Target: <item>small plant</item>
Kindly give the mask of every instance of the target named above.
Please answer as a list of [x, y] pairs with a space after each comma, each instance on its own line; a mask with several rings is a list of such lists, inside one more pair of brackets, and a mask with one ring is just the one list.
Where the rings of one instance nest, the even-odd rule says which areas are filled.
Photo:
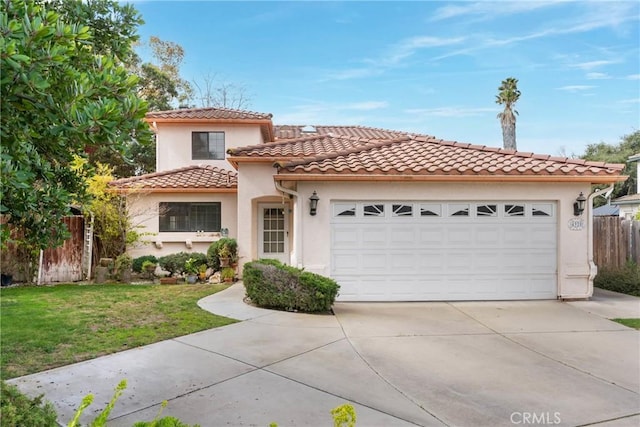
[[126, 253], [123, 253], [116, 258], [115, 263], [115, 270], [120, 280], [125, 281], [129, 281], [131, 274], [130, 274], [133, 264], [133, 260], [131, 256]]
[[186, 262], [185, 260], [184, 270], [187, 274], [192, 275], [197, 275], [199, 271], [199, 265], [196, 263], [199, 261], [193, 258], [189, 258]]
[[331, 414], [333, 418], [334, 422], [334, 427], [354, 427], [356, 423], [356, 414], [355, 410], [353, 406], [349, 404], [344, 404], [331, 410]]
[[238, 259], [238, 247], [236, 239], [224, 237], [214, 242], [209, 246], [207, 253], [207, 264], [216, 271], [220, 271], [221, 265], [221, 259], [223, 259], [230, 264], [236, 263]]
[[141, 270], [145, 274], [148, 279], [153, 279], [154, 274], [157, 266], [157, 264], [149, 260], [146, 260], [142, 263]]
[[224, 281], [229, 282], [233, 281], [233, 280], [235, 276], [235, 270], [231, 267], [226, 267], [222, 269], [221, 273], [221, 277]]
[[38, 426], [56, 426], [57, 414], [53, 406], [48, 402], [43, 402], [43, 394], [32, 399], [21, 393], [15, 385], [6, 384], [3, 380], [0, 384], [0, 403], [1, 423], [3, 427]]
[[155, 264], [157, 264], [158, 260], [155, 256], [151, 255], [143, 255], [133, 260], [132, 268], [135, 272], [139, 273], [143, 273], [143, 264], [145, 261], [149, 261]]

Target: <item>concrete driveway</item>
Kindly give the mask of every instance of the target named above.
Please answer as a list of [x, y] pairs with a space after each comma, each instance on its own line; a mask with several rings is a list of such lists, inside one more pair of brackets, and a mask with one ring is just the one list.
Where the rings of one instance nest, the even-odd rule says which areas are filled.
[[605, 319], [609, 317], [640, 317], [640, 299], [601, 294], [591, 301], [566, 303], [555, 301], [424, 303], [336, 303], [334, 316], [277, 312], [251, 307], [241, 302], [244, 290], [240, 284], [200, 301], [200, 305], [209, 311], [239, 319], [243, 322], [12, 380], [24, 391], [33, 394], [43, 393], [54, 403], [62, 420], [68, 423], [85, 394], [93, 393], [97, 398], [82, 420], [87, 424], [107, 403], [117, 382], [126, 377], [129, 386], [113, 410], [109, 426], [130, 426], [136, 421], [154, 419], [163, 400], [169, 401], [163, 415], [175, 415], [185, 422], [205, 426], [243, 425], [268, 426], [271, 421], [283, 425], [331, 426], [330, 409], [348, 401], [356, 407], [359, 426], [478, 426], [559, 425], [640, 426], [640, 333]]

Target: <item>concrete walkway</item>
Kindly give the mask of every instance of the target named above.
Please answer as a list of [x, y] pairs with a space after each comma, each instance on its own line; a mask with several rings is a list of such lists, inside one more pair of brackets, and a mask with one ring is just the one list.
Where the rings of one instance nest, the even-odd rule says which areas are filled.
[[541, 301], [431, 303], [336, 303], [334, 315], [312, 315], [264, 310], [243, 303], [244, 288], [239, 283], [226, 290], [198, 302], [206, 310], [245, 321], [13, 380], [22, 390], [31, 394], [43, 393], [54, 403], [63, 422], [68, 422], [85, 394], [92, 393], [97, 397], [81, 422], [88, 423], [107, 403], [117, 382], [126, 377], [129, 386], [114, 408], [108, 426], [130, 426], [136, 421], [154, 419], [163, 400], [170, 401], [163, 414], [179, 417], [183, 422], [205, 426], [268, 426], [271, 421], [283, 426], [305, 425], [332, 426], [329, 410], [347, 401], [355, 405], [359, 426], [489, 426], [505, 426], [533, 424], [623, 426], [640, 426], [640, 332], [609, 321], [608, 317], [640, 317], [639, 299], [599, 293], [592, 301], [561, 302]]

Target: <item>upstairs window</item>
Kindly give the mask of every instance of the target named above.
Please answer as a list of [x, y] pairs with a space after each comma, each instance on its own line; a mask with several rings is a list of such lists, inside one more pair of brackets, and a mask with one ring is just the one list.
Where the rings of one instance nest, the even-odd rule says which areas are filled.
[[225, 136], [224, 132], [192, 132], [192, 160], [225, 160]]
[[220, 231], [221, 227], [221, 202], [191, 203], [168, 202], [161, 202], [159, 205], [159, 232], [179, 232]]

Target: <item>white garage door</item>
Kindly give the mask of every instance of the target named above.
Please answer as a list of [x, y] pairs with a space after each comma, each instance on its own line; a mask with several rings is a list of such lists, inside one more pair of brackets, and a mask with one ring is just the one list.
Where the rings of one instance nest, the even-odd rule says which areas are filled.
[[557, 295], [557, 224], [556, 205], [552, 202], [519, 202], [515, 201], [431, 202], [400, 201], [396, 202], [343, 202], [332, 202], [331, 247], [331, 275], [341, 286], [339, 300], [347, 301], [493, 300], [530, 299], [555, 299]]

